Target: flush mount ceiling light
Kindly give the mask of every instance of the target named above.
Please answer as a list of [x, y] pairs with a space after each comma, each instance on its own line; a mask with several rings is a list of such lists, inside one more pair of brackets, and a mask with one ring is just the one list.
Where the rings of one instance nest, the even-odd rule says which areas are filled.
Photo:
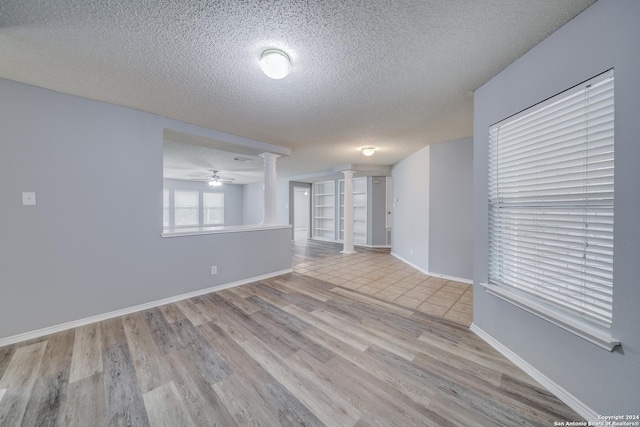
[[361, 151], [363, 155], [369, 157], [373, 155], [377, 149], [378, 148], [374, 147], [368, 146], [369, 147], [364, 147], [360, 148]]
[[291, 66], [289, 58], [285, 52], [277, 49], [267, 49], [262, 54], [260, 61], [260, 66], [263, 72], [269, 77], [273, 79], [281, 79], [289, 75]]

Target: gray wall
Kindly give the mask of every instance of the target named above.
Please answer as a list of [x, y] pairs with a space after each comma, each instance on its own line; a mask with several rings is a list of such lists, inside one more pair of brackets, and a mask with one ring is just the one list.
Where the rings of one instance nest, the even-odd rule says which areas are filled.
[[[234, 184], [223, 184], [218, 191], [224, 192], [224, 204], [225, 210], [224, 217], [225, 225], [243, 225], [243, 186]], [[207, 182], [170, 179], [163, 179], [163, 187], [172, 190], [183, 190], [212, 191], [212, 187], [209, 186]]]
[[[277, 220], [279, 224], [290, 224], [289, 202], [290, 192], [290, 184], [288, 179], [284, 178], [277, 179]], [[264, 200], [262, 203], [264, 204]]]
[[[243, 202], [243, 224], [248, 225], [261, 223], [264, 218], [264, 196], [263, 192], [264, 182], [249, 184], [244, 185]], [[277, 179], [276, 189], [277, 205], [277, 220], [279, 224], [289, 224], [289, 180], [284, 178]]]
[[368, 217], [367, 221], [368, 233], [368, 244], [374, 246], [384, 246], [388, 245], [387, 241], [386, 218], [386, 177], [383, 176], [379, 177], [367, 177], [368, 195], [368, 202], [369, 204], [367, 213]]
[[458, 140], [430, 145], [429, 192], [429, 271], [472, 280], [473, 275], [473, 142], [472, 137]]
[[264, 218], [264, 200], [263, 185], [262, 181], [257, 183], [247, 184], [243, 186], [243, 218], [242, 223], [245, 225], [252, 225], [261, 223]]
[[[288, 229], [188, 237], [162, 238], [162, 163], [163, 127], [214, 137], [213, 131], [138, 111], [72, 96], [0, 79], [0, 288], [1, 338], [242, 279], [291, 268], [290, 233]], [[22, 191], [36, 191], [37, 206], [21, 206]], [[210, 276], [211, 265], [218, 265], [218, 275]]]
[[392, 248], [392, 253], [429, 272], [429, 169], [430, 147], [428, 146], [423, 149], [402, 160], [394, 165], [392, 171], [393, 185]]
[[[474, 323], [483, 330], [599, 414], [637, 414], [640, 407], [640, 228], [638, 224], [640, 209], [640, 144], [638, 140], [640, 133], [640, 57], [638, 45], [640, 38], [640, 2], [632, 0], [600, 0], [527, 53], [475, 92], [474, 144]], [[613, 67], [615, 71], [615, 201], [613, 321], [612, 334], [623, 343], [613, 352], [606, 351], [586, 341], [487, 293], [477, 284], [487, 280], [487, 149], [488, 129], [490, 125]]]

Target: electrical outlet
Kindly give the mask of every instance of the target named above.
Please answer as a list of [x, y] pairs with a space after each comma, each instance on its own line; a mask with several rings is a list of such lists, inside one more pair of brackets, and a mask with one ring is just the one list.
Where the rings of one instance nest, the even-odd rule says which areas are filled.
[[216, 275], [217, 273], [217, 266], [211, 266], [211, 275]]
[[413, 255], [413, 250], [411, 247], [410, 251], [410, 255]]
[[25, 205], [36, 205], [36, 193], [34, 192], [22, 192], [22, 204]]

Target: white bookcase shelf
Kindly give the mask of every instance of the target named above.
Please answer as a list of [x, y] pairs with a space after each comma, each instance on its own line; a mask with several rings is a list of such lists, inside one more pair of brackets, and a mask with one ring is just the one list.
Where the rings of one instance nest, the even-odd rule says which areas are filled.
[[[353, 218], [354, 244], [367, 245], [367, 205], [368, 201], [367, 196], [367, 177], [353, 178]], [[340, 216], [339, 239], [341, 242], [344, 238], [344, 180], [339, 180], [340, 200]]]
[[316, 182], [313, 186], [313, 220], [312, 237], [325, 240], [335, 240], [335, 181]]

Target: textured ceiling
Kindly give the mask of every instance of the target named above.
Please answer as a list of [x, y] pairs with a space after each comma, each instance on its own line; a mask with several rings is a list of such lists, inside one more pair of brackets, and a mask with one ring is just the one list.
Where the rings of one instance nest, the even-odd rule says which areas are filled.
[[221, 178], [233, 180], [233, 184], [245, 184], [263, 181], [263, 159], [259, 156], [264, 150], [233, 144], [218, 140], [165, 129], [163, 133], [163, 174], [164, 178], [191, 180], [211, 177], [213, 171], [217, 171]]
[[[352, 163], [392, 164], [430, 143], [472, 135], [473, 91], [556, 29], [590, 5], [594, 0], [290, 0], [286, 1], [128, 0], [1, 0], [0, 5], [0, 77], [133, 108], [292, 149], [292, 155], [279, 161], [279, 176], [292, 176], [330, 169], [336, 165]], [[257, 66], [262, 50], [273, 47], [282, 48], [292, 59], [292, 73], [279, 81], [268, 79]], [[365, 144], [380, 147], [375, 156], [366, 159], [356, 150]]]

